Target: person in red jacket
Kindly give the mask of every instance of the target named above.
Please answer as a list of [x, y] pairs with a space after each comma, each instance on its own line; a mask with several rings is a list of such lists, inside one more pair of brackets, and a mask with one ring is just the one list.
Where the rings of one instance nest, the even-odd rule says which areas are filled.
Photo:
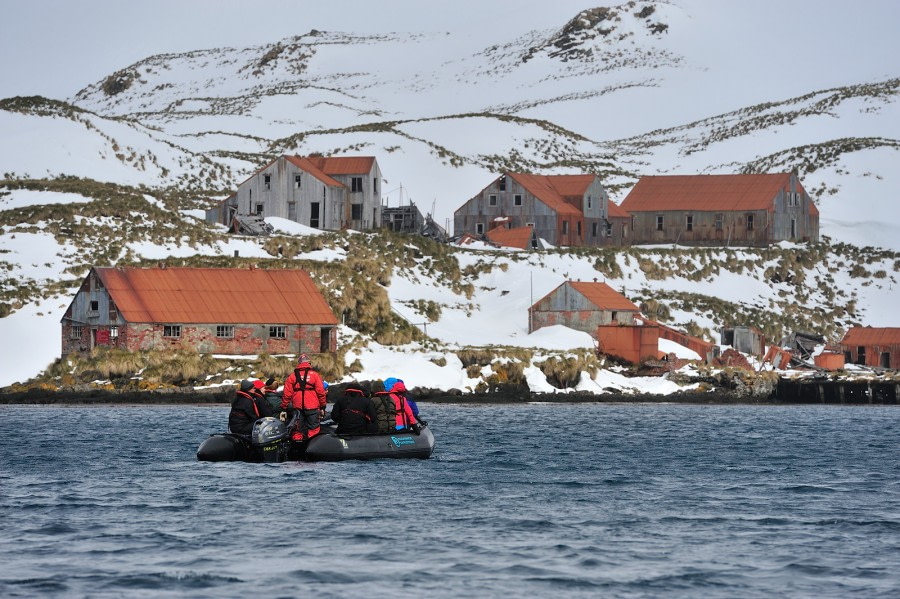
[[285, 380], [281, 404], [281, 410], [293, 409], [296, 414], [296, 428], [292, 433], [292, 441], [304, 441], [314, 436], [320, 432], [320, 423], [324, 415], [327, 400], [322, 378], [311, 366], [307, 354], [302, 353], [294, 370]]
[[409, 403], [406, 398], [407, 391], [403, 380], [398, 380], [391, 388], [389, 393], [393, 399], [396, 411], [396, 429], [407, 429], [414, 428], [418, 421]]

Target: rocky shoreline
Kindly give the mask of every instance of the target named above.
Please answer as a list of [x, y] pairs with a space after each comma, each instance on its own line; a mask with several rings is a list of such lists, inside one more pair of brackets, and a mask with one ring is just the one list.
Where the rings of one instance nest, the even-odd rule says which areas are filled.
[[[749, 384], [741, 379], [733, 379], [723, 386], [722, 380], [709, 381], [699, 387], [666, 395], [624, 392], [608, 389], [601, 393], [585, 392], [532, 393], [525, 385], [495, 385], [485, 392], [469, 392], [416, 387], [410, 391], [418, 402], [441, 404], [502, 404], [549, 403], [567, 404], [582, 403], [647, 403], [725, 405], [734, 404], [757, 405], [820, 404], [881, 405], [897, 405], [900, 401], [900, 381], [892, 379], [858, 380], [853, 381], [824, 379], [797, 380], [771, 377], [756, 379]], [[32, 388], [22, 391], [0, 390], [0, 405], [38, 404], [43, 405], [229, 405], [234, 397], [234, 388], [230, 386], [199, 390], [189, 386], [150, 390], [115, 390], [95, 388], [86, 385], [58, 390]], [[332, 385], [329, 391], [333, 398], [342, 392], [344, 385]]]

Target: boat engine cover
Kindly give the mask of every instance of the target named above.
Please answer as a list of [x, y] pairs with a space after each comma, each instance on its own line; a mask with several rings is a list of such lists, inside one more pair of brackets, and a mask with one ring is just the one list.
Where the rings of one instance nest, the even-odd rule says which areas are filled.
[[264, 446], [283, 439], [287, 437], [287, 430], [285, 424], [277, 418], [271, 417], [266, 417], [257, 420], [253, 426], [251, 438], [253, 446]]

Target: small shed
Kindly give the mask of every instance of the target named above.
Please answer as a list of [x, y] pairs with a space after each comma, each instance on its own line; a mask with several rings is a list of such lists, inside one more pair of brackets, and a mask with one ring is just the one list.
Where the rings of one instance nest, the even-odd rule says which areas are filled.
[[766, 349], [765, 337], [759, 329], [748, 326], [735, 326], [733, 327], [725, 327], [721, 329], [720, 333], [722, 345], [727, 345], [742, 353], [759, 357], [764, 356]]
[[546, 326], [561, 325], [577, 330], [586, 332], [596, 339], [597, 327], [614, 323], [627, 325], [633, 323], [635, 316], [639, 315], [639, 307], [604, 282], [592, 282], [566, 281], [529, 308], [529, 333]]
[[900, 328], [894, 327], [853, 327], [847, 331], [840, 344], [846, 363], [896, 370], [900, 369]]
[[62, 318], [62, 355], [88, 351], [97, 346], [133, 351], [154, 350], [189, 350], [205, 353], [242, 355], [335, 352], [337, 348], [337, 318], [307, 272], [295, 269], [274, 270], [251, 268], [95, 268], [90, 270]]
[[659, 358], [659, 328], [653, 326], [608, 324], [597, 327], [596, 335], [598, 343], [597, 351], [602, 354], [617, 357], [633, 364], [638, 364], [648, 359], [655, 360]]

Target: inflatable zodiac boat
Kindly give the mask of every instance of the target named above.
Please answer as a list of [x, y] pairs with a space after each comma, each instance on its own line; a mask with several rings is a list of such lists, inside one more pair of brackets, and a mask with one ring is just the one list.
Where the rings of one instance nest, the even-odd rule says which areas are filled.
[[363, 460], [387, 458], [412, 458], [425, 459], [431, 457], [436, 440], [426, 423], [414, 430], [400, 430], [386, 434], [358, 435], [337, 435], [335, 425], [323, 424], [320, 433], [305, 443], [292, 443], [284, 422], [276, 418], [267, 417], [257, 420], [250, 437], [229, 433], [213, 434], [199, 445], [197, 456], [198, 461], [211, 461], [282, 462], [291, 460], [322, 461]]

